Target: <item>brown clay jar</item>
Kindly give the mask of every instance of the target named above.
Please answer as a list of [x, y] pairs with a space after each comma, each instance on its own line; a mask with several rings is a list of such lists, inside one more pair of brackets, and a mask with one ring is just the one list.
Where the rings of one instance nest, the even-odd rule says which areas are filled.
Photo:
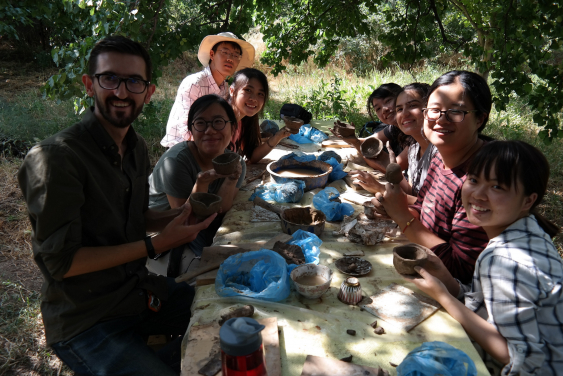
[[414, 243], [410, 243], [405, 245], [396, 247], [393, 250], [393, 263], [398, 273], [409, 275], [414, 275], [418, 273], [414, 269], [415, 266], [419, 266], [424, 267], [427, 257], [426, 247]]
[[376, 158], [381, 152], [383, 148], [383, 144], [382, 141], [374, 137], [366, 138], [362, 143], [360, 147], [361, 152], [365, 158]]

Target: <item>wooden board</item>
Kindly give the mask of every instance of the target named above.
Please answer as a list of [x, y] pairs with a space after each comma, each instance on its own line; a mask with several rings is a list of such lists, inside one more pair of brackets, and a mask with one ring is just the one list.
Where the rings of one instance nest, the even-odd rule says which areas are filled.
[[[216, 321], [208, 325], [200, 325], [191, 327], [185, 352], [182, 358], [182, 363], [181, 376], [191, 376], [198, 375], [198, 370], [202, 368], [220, 349], [219, 334], [220, 327]], [[276, 316], [258, 320], [258, 322], [266, 327], [262, 332], [263, 343], [266, 354], [266, 366], [269, 376], [281, 376], [281, 356], [279, 344], [279, 338], [277, 320]], [[216, 375], [221, 376], [223, 372], [219, 371]]]
[[321, 143], [322, 147], [341, 148], [353, 148], [352, 146], [341, 139], [338, 138], [333, 136], [331, 136], [326, 140]]
[[385, 375], [384, 371], [380, 368], [376, 368], [354, 364], [334, 359], [308, 355], [305, 361], [301, 376], [355, 376], [359, 375], [366, 376], [381, 376]]

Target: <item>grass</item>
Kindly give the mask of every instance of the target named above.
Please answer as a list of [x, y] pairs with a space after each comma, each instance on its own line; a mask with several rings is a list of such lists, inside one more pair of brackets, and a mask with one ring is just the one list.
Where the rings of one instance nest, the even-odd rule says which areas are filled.
[[[22, 159], [12, 157], [7, 149], [0, 149], [0, 275], [5, 274], [0, 286], [0, 375], [71, 375], [70, 371], [46, 348], [39, 308], [40, 300], [38, 290], [40, 276], [33, 262], [30, 241], [30, 227], [25, 208], [16, 180], [16, 171]], [[325, 119], [340, 119], [352, 121], [359, 127], [368, 120], [365, 102], [371, 91], [382, 83], [393, 82], [403, 85], [414, 81], [430, 83], [449, 68], [429, 66], [408, 72], [398, 70], [374, 71], [363, 77], [351, 74], [335, 66], [319, 69], [309, 62], [298, 66], [290, 66], [286, 72], [276, 77], [268, 75], [272, 97], [263, 110], [266, 118], [278, 119], [281, 106], [285, 103], [309, 103], [318, 107], [319, 116]], [[44, 73], [37, 75], [32, 85], [28, 84], [29, 74], [24, 77], [10, 76], [13, 83], [9, 92], [4, 90], [0, 81], [0, 148], [8, 141], [27, 141], [36, 142], [76, 122], [81, 117], [76, 115], [70, 102], [57, 103], [40, 97], [39, 83], [46, 78]], [[520, 98], [513, 98], [506, 111], [493, 110], [485, 133], [497, 139], [521, 139], [533, 144], [542, 150], [550, 162], [552, 171], [549, 187], [540, 210], [546, 217], [561, 225], [563, 221], [563, 140], [558, 139], [546, 145], [536, 136], [538, 129], [534, 126], [530, 109]], [[194, 55], [188, 53], [164, 69], [164, 75], [159, 81], [157, 90], [150, 105], [146, 106], [134, 127], [146, 138], [154, 164], [164, 151], [159, 143], [164, 134], [168, 116], [181, 80], [188, 74], [199, 70]], [[558, 249], [562, 253], [563, 238], [559, 235], [554, 241]], [[332, 100], [341, 101], [343, 108], [335, 113]], [[338, 86], [333, 87], [337, 76]], [[0, 61], [0, 73], [4, 70]]]

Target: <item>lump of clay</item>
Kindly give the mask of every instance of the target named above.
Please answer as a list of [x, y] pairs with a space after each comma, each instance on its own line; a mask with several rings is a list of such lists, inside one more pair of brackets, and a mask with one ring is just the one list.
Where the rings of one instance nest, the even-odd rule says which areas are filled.
[[387, 181], [390, 183], [394, 184], [398, 184], [402, 181], [403, 177], [402, 171], [400, 165], [396, 163], [391, 163], [387, 166], [385, 176]]

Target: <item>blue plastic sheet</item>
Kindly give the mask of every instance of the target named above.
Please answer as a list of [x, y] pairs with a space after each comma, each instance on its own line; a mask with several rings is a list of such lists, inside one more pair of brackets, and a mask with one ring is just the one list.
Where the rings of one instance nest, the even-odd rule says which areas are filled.
[[327, 150], [329, 151], [325, 151], [320, 154], [317, 159], [321, 161], [326, 161], [331, 158], [335, 158], [336, 159], [339, 164], [340, 162], [341, 164], [342, 160], [341, 156], [337, 154], [337, 153], [331, 150]]
[[421, 346], [411, 351], [397, 368], [397, 376], [432, 376], [436, 375], [451, 376], [474, 376], [478, 374], [474, 363], [466, 353], [444, 342], [437, 341], [433, 342], [426, 342]]
[[332, 202], [341, 195], [336, 188], [331, 187], [327, 187], [316, 194], [313, 198], [313, 205], [317, 210], [321, 210], [326, 216], [328, 221], [341, 221], [345, 215], [348, 216], [352, 215], [354, 213], [354, 209], [351, 204], [346, 203]]
[[280, 160], [291, 159], [293, 159], [299, 162], [308, 162], [316, 160], [316, 159], [315, 155], [311, 154], [303, 153], [305, 152], [296, 151], [281, 157]]
[[304, 194], [305, 184], [302, 180], [291, 180], [282, 184], [270, 183], [257, 187], [255, 191], [248, 200], [253, 201], [256, 196], [260, 197], [266, 201], [275, 201], [279, 203], [295, 203], [300, 201]]
[[309, 124], [305, 124], [300, 127], [299, 133], [294, 135], [290, 135], [289, 138], [294, 141], [301, 144], [314, 143], [320, 143], [329, 137], [323, 132], [313, 127]]
[[261, 249], [256, 251], [238, 254], [229, 257], [220, 266], [215, 282], [215, 289], [217, 294], [222, 297], [226, 297], [241, 296], [270, 301], [280, 301], [286, 299], [290, 292], [290, 283], [289, 276], [287, 272], [288, 267], [286, 261], [279, 255], [271, 250]]
[[299, 229], [292, 235], [292, 240], [287, 243], [297, 245], [301, 248], [304, 254], [306, 263], [319, 264], [320, 248], [322, 241], [319, 237], [314, 234], [310, 232]]

